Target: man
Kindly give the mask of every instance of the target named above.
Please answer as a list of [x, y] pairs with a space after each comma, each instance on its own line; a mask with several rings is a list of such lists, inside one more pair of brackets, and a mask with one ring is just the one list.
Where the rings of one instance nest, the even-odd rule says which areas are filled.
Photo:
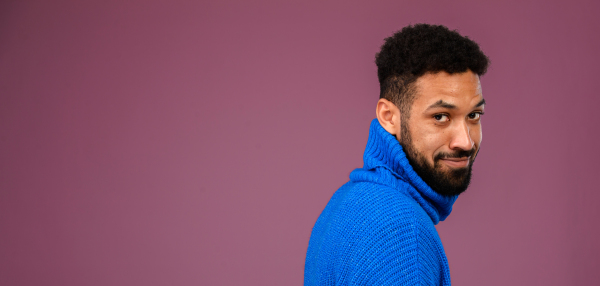
[[484, 111], [484, 102], [479, 77], [486, 72], [489, 61], [475, 42], [443, 26], [418, 24], [406, 27], [386, 40], [376, 58], [380, 88], [380, 98], [376, 106], [376, 118], [371, 122], [363, 167], [352, 172], [349, 181], [334, 194], [318, 219], [312, 231], [305, 264], [305, 285], [450, 285], [449, 267], [441, 241], [434, 226], [448, 216], [458, 195], [466, 190], [469, 184], [472, 165], [478, 152], [482, 138], [480, 118]]

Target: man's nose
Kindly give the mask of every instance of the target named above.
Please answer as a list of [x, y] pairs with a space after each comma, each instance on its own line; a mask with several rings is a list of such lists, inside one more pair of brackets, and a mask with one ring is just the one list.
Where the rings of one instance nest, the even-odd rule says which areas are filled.
[[454, 129], [452, 139], [449, 148], [454, 149], [470, 150], [474, 147], [474, 142], [471, 137], [470, 132], [469, 126], [466, 122], [462, 122]]

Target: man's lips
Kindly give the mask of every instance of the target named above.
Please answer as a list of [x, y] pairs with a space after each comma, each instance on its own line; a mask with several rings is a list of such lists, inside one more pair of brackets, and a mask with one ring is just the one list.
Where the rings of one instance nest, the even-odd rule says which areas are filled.
[[461, 158], [446, 158], [440, 159], [440, 161], [452, 168], [461, 168], [466, 167], [469, 165], [470, 157], [463, 157]]

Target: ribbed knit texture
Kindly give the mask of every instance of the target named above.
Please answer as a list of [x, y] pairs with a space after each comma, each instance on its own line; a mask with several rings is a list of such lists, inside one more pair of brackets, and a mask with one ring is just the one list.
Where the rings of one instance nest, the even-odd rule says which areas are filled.
[[382, 128], [376, 118], [371, 124], [367, 146], [364, 155], [364, 167], [353, 171], [350, 175], [350, 181], [335, 192], [313, 227], [306, 258], [304, 284], [309, 285], [450, 285], [449, 269], [443, 247], [434, 225], [443, 220], [449, 215], [456, 197], [444, 197], [433, 191], [412, 169], [397, 139]]

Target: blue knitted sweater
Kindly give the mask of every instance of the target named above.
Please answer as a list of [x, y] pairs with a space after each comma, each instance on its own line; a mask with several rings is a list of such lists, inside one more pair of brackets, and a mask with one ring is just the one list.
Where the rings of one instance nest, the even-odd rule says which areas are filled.
[[371, 124], [367, 146], [364, 155], [364, 167], [351, 172], [350, 181], [337, 190], [321, 214], [313, 228], [306, 257], [304, 285], [450, 285], [449, 267], [442, 244], [434, 225], [443, 220], [449, 215], [456, 198], [442, 196], [433, 191], [412, 169], [397, 139], [386, 131], [375, 118]]

